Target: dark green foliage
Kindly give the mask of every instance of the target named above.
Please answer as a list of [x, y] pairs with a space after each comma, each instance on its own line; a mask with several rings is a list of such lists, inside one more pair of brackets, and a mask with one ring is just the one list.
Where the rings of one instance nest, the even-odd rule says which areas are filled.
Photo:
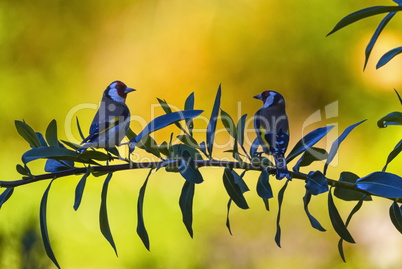
[[313, 195], [317, 195], [328, 191], [328, 184], [327, 179], [322, 172], [318, 171], [311, 171], [306, 179], [306, 186], [305, 184], [306, 189], [309, 193]]
[[377, 124], [379, 128], [384, 128], [388, 126], [389, 125], [402, 125], [402, 112], [392, 112], [378, 120]]
[[398, 231], [402, 234], [402, 205], [400, 206], [394, 201], [391, 206], [389, 211], [391, 220], [394, 225]]
[[274, 197], [271, 186], [269, 182], [269, 174], [267, 168], [264, 168], [259, 177], [257, 183], [257, 189], [256, 187], [257, 193], [263, 200], [267, 211], [269, 211], [269, 208], [268, 199], [270, 199]]
[[198, 169], [194, 164], [194, 160], [190, 155], [189, 151], [185, 150], [184, 150], [181, 157], [180, 162], [178, 169], [180, 173], [187, 181], [198, 184], [203, 182], [203, 179], [201, 174]]
[[78, 210], [79, 206], [80, 206], [84, 190], [86, 184], [86, 180], [89, 175], [90, 175], [91, 171], [90, 167], [88, 167], [87, 171], [83, 176], [77, 185], [75, 191], [75, 198], [74, 207], [73, 205], [74, 210]]
[[150, 244], [149, 237], [147, 231], [145, 227], [143, 212], [143, 208], [145, 193], [148, 181], [150, 176], [152, 172], [152, 168], [150, 170], [141, 188], [140, 188], [137, 205], [137, 234], [138, 234], [147, 250], [150, 250]]
[[394, 174], [389, 173], [385, 172], [375, 172], [357, 180], [355, 185], [358, 189], [366, 191], [371, 194], [384, 197], [391, 198], [402, 198], [402, 178]]
[[[334, 194], [337, 198], [347, 201], [357, 201], [363, 198], [368, 201], [372, 200], [371, 196], [362, 193], [351, 189], [348, 189], [335, 187]], [[356, 182], [359, 178], [360, 177], [355, 174], [347, 171], [341, 173], [339, 181], [342, 182], [346, 182], [355, 184]]]
[[321, 225], [317, 219], [311, 215], [310, 211], [309, 213], [308, 204], [310, 203], [312, 194], [306, 189], [306, 193], [304, 197], [303, 196], [304, 209], [311, 224], [313, 228], [314, 228], [320, 231], [326, 231]]
[[4, 191], [1, 193], [0, 198], [0, 210], [2, 206], [9, 198], [10, 198], [14, 190], [14, 189], [15, 188], [12, 187], [8, 188]]
[[180, 208], [182, 213], [182, 219], [185, 226], [191, 237], [193, 237], [193, 231], [192, 227], [193, 217], [193, 201], [195, 189], [195, 183], [189, 181], [185, 181], [185, 182], [182, 189], [179, 201]]
[[116, 255], [117, 256], [118, 256], [117, 249], [114, 242], [113, 237], [111, 233], [108, 217], [107, 210], [107, 195], [109, 183], [112, 177], [113, 173], [109, 172], [104, 182], [102, 189], [101, 198], [101, 202], [99, 214], [99, 220], [100, 228], [101, 232], [105, 238], [110, 244], [114, 250]]
[[212, 157], [213, 146], [214, 142], [216, 126], [220, 107], [221, 97], [221, 85], [219, 85], [218, 89], [214, 103], [209, 123], [208, 124], [206, 132], [206, 146], [208, 154], [208, 155]]
[[224, 171], [223, 178], [223, 182], [226, 190], [229, 196], [238, 207], [242, 209], [248, 209], [249, 207], [245, 198], [243, 194], [243, 192], [241, 188], [235, 181], [235, 179], [230, 168], [225, 168]]
[[277, 215], [276, 228], [275, 241], [279, 248], [280, 246], [281, 248], [281, 233], [280, 220], [282, 207], [283, 197], [284, 199], [284, 194], [288, 185], [289, 180], [286, 180], [285, 184], [283, 186], [278, 193], [278, 211]]

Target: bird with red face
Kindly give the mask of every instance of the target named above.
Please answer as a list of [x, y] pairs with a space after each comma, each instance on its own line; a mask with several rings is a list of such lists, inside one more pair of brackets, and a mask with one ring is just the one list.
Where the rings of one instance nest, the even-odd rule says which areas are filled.
[[125, 86], [127, 85], [120, 81], [114, 81], [105, 90], [98, 110], [93, 119], [89, 132], [89, 136], [82, 141], [82, 145], [78, 150], [81, 152], [88, 148], [110, 148], [120, 144], [121, 141], [125, 136], [128, 130], [130, 121], [130, 112], [128, 107], [125, 102], [126, 100], [127, 94], [136, 90]]
[[257, 135], [258, 140], [263, 149], [263, 152], [274, 157], [276, 168], [276, 178], [281, 179], [286, 178], [291, 179], [289, 172], [287, 168], [286, 160], [284, 156], [289, 142], [289, 124], [285, 109], [285, 101], [283, 96], [279, 93], [275, 91], [265, 91], [260, 94], [253, 97], [263, 101], [263, 106], [254, 114], [254, 125]]

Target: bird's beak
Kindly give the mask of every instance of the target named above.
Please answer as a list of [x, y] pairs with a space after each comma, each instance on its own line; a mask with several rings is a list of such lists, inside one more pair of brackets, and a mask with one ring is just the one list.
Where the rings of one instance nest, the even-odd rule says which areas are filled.
[[130, 92], [137, 91], [135, 89], [127, 87], [124, 92], [126, 94]]
[[257, 99], [262, 100], [262, 98], [261, 94], [254, 96], [253, 98]]

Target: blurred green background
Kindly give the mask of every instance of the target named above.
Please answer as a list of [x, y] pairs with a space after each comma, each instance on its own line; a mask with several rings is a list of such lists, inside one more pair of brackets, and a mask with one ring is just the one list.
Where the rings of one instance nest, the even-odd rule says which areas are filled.
[[[400, 139], [401, 130], [397, 128], [377, 129], [376, 122], [381, 116], [401, 108], [392, 89], [402, 89], [402, 57], [397, 57], [380, 70], [375, 70], [375, 63], [383, 53], [402, 44], [401, 17], [397, 15], [385, 29], [374, 50], [367, 68], [363, 73], [364, 49], [381, 17], [371, 18], [357, 23], [329, 37], [324, 37], [343, 16], [369, 5], [393, 4], [392, 1], [303, 1], [281, 0], [229, 1], [225, 0], [169, 1], [59, 1], [2, 0], [0, 4], [0, 153], [1, 180], [19, 179], [14, 165], [21, 162], [20, 155], [30, 148], [18, 135], [14, 127], [14, 120], [24, 120], [37, 131], [44, 132], [51, 119], [57, 119], [61, 139], [71, 139], [70, 131], [77, 137], [76, 126], [69, 123], [72, 109], [97, 105], [103, 91], [111, 81], [120, 80], [138, 90], [126, 99], [133, 116], [132, 128], [138, 133], [145, 122], [164, 112], [157, 106], [156, 96], [182, 109], [185, 98], [194, 90], [196, 108], [205, 110], [203, 116], [209, 117], [218, 84], [222, 83], [222, 108], [236, 120], [246, 112], [250, 118], [261, 104], [251, 97], [267, 89], [279, 90], [285, 97], [291, 126], [291, 147], [308, 131], [327, 124], [337, 124], [332, 139], [346, 127], [363, 119], [368, 119], [342, 144], [338, 158], [328, 172], [329, 177], [337, 179], [341, 171], [352, 171], [361, 176], [381, 169], [389, 152]], [[136, 203], [139, 189], [148, 171], [126, 171], [115, 174], [109, 186], [108, 207], [111, 227], [119, 253], [118, 259], [99, 231], [98, 214], [103, 178], [89, 178], [81, 208], [76, 212], [72, 209], [75, 188], [80, 176], [59, 179], [54, 183], [49, 195], [48, 214], [49, 233], [57, 259], [63, 268], [291, 268], [402, 268], [402, 238], [388, 218], [389, 201], [377, 198], [366, 204], [351, 222], [350, 230], [358, 244], [345, 244], [347, 263], [342, 263], [337, 250], [338, 238], [330, 224], [326, 204], [327, 194], [312, 198], [310, 210], [328, 231], [321, 233], [311, 228], [303, 209], [304, 183], [297, 180], [292, 181], [285, 196], [282, 217], [282, 248], [276, 247], [274, 241], [277, 201], [272, 199], [270, 212], [266, 212], [255, 191], [258, 172], [247, 172], [245, 178], [251, 190], [245, 194], [251, 208], [245, 211], [232, 207], [231, 216], [233, 236], [229, 235], [225, 226], [227, 196], [222, 183], [222, 169], [202, 167], [205, 182], [197, 187], [194, 203], [194, 239], [190, 239], [181, 220], [178, 201], [183, 180], [180, 175], [159, 171], [151, 176], [145, 199], [145, 221], [151, 241], [151, 252], [146, 251], [136, 233]], [[38, 232], [39, 203], [48, 182], [41, 182], [17, 188], [11, 198], [0, 210], [0, 268], [52, 268], [43, 251]], [[216, 158], [223, 158], [229, 136], [221, 130], [216, 139]], [[85, 133], [95, 113], [94, 109], [82, 109], [73, 115], [79, 117]], [[344, 220], [354, 204], [336, 200]], [[180, 133], [172, 128], [155, 134], [158, 143], [169, 139], [170, 132]], [[388, 167], [391, 172], [401, 174], [400, 158]], [[325, 106], [335, 104], [335, 117], [326, 118]], [[30, 168], [38, 174], [43, 172], [43, 162], [39, 161]], [[272, 180], [274, 194], [285, 183]], [[313, 114], [322, 116], [322, 120], [310, 122], [306, 120]], [[206, 122], [197, 119], [195, 128], [205, 128]], [[204, 140], [204, 135], [198, 132], [195, 137], [200, 141]], [[323, 142], [322, 146], [331, 144], [332, 140]], [[251, 128], [250, 139], [255, 136]], [[150, 157], [139, 150], [141, 156]]]

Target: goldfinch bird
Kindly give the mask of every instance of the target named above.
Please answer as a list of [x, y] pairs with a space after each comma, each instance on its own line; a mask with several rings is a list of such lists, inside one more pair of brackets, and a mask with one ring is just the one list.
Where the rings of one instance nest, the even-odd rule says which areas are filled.
[[276, 167], [276, 178], [281, 179], [285, 177], [289, 179], [291, 178], [286, 164], [286, 160], [284, 157], [289, 141], [289, 129], [288, 118], [285, 111], [285, 101], [283, 97], [280, 93], [273, 91], [265, 91], [260, 94], [253, 97], [263, 101], [263, 106], [255, 113], [254, 120], [254, 125], [260, 145], [262, 146], [264, 153], [273, 155]]
[[82, 146], [77, 150], [81, 152], [90, 147], [99, 148], [110, 148], [120, 144], [121, 141], [125, 136], [128, 130], [130, 121], [130, 113], [129, 109], [125, 103], [127, 94], [136, 90], [126, 86], [122, 81], [114, 81], [105, 90], [98, 110], [93, 119], [89, 132], [89, 136], [82, 141]]

